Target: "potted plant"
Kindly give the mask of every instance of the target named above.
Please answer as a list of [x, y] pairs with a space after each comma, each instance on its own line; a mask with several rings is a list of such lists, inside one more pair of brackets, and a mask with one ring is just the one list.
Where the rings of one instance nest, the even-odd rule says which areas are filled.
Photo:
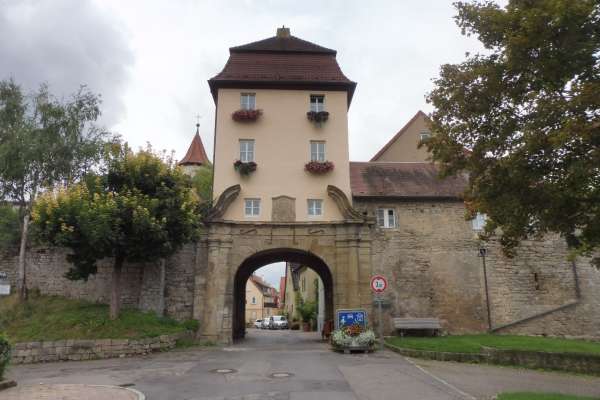
[[317, 124], [320, 126], [322, 123], [327, 121], [329, 116], [329, 112], [325, 111], [309, 111], [308, 110], [307, 115], [308, 120]]
[[252, 110], [254, 109], [241, 109], [232, 113], [232, 119], [237, 122], [253, 122], [257, 120], [262, 114], [262, 110], [258, 109]]
[[247, 176], [253, 172], [257, 169], [257, 165], [256, 162], [252, 161], [248, 162], [243, 162], [240, 160], [236, 160], [233, 165], [235, 170], [243, 176]]
[[370, 329], [358, 324], [345, 326], [335, 331], [331, 334], [331, 342], [334, 349], [346, 351], [355, 350], [369, 351], [373, 350], [376, 338], [374, 332]]
[[316, 303], [309, 301], [307, 302], [301, 301], [298, 307], [298, 311], [301, 317], [302, 321], [303, 331], [307, 332], [311, 331], [312, 324], [311, 322], [315, 319], [316, 315]]
[[313, 174], [324, 174], [329, 172], [333, 170], [334, 166], [333, 162], [329, 161], [310, 161], [309, 163], [305, 164], [305, 170]]

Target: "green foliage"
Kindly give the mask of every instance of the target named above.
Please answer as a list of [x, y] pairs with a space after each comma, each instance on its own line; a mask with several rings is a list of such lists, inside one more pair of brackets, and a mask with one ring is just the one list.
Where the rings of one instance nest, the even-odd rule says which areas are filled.
[[501, 242], [509, 256], [520, 241], [533, 235], [555, 232], [562, 234], [575, 252], [587, 254], [600, 244], [600, 90], [600, 3], [596, 0], [542, 0], [538, 1], [510, 0], [504, 9], [490, 1], [457, 2], [457, 23], [465, 35], [476, 35], [486, 49], [485, 54], [469, 55], [461, 64], [443, 65], [428, 100], [435, 108], [431, 120], [434, 136], [424, 144], [428, 148], [446, 176], [464, 172], [469, 173], [469, 183], [466, 195], [471, 217], [477, 210], [488, 215], [487, 236], [501, 227]]
[[600, 354], [600, 343], [581, 340], [555, 338], [532, 336], [504, 335], [499, 335], [482, 334], [480, 335], [467, 335], [436, 337], [395, 337], [386, 339], [389, 343], [402, 348], [446, 352], [471, 353], [480, 353], [483, 347], [488, 347], [505, 350], [539, 351], [560, 353], [564, 352], [594, 354]]
[[598, 398], [592, 397], [587, 397], [561, 394], [557, 393], [544, 393], [522, 392], [516, 392], [512, 393], [501, 393], [497, 395], [497, 400], [593, 400]]
[[306, 323], [316, 319], [317, 311], [316, 303], [309, 301], [305, 302], [300, 300], [297, 310], [301, 317], [302, 321]]
[[67, 260], [74, 265], [67, 276], [71, 279], [85, 279], [96, 272], [96, 262], [106, 257], [112, 257], [121, 262], [140, 262], [156, 260], [171, 255], [185, 243], [193, 239], [198, 226], [197, 207], [198, 201], [189, 178], [178, 168], [170, 158], [164, 158], [148, 149], [135, 153], [125, 146], [115, 145], [105, 159], [106, 169], [99, 174], [91, 174], [86, 177], [85, 182], [41, 196], [36, 204], [32, 214], [41, 238], [53, 245], [66, 247], [71, 250]]
[[18, 211], [10, 204], [0, 204], [0, 250], [5, 250], [17, 248], [19, 241], [19, 236], [20, 228]]
[[9, 343], [7, 339], [4, 335], [0, 333], [0, 381], [4, 380], [3, 379], [4, 373], [10, 361], [11, 355], [11, 348]]
[[212, 197], [213, 175], [213, 170], [212, 165], [206, 165], [198, 168], [195, 174], [192, 178], [192, 184], [199, 198], [199, 213], [201, 216], [205, 216], [212, 206]]
[[58, 99], [51, 95], [47, 86], [43, 85], [32, 96], [26, 96], [18, 85], [11, 80], [0, 82], [0, 199], [9, 199], [16, 202], [23, 208], [30, 205], [40, 191], [56, 184], [68, 184], [80, 178], [99, 161], [106, 141], [111, 139], [108, 133], [96, 127], [94, 123], [100, 115], [100, 97], [90, 92], [83, 86], [68, 100]]
[[0, 329], [8, 334], [12, 342], [73, 339], [142, 338], [182, 332], [198, 327], [197, 321], [186, 321], [181, 323], [167, 317], [159, 317], [154, 314], [131, 309], [124, 309], [117, 320], [109, 320], [108, 305], [94, 303], [54, 296], [39, 296], [31, 295], [27, 301], [19, 302], [12, 296], [0, 299]]

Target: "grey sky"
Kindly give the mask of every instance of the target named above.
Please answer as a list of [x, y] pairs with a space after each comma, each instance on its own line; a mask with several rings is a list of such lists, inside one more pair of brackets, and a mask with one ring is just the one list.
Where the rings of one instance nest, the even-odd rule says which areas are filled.
[[184, 155], [194, 133], [195, 115], [201, 114], [201, 134], [208, 153], [212, 156], [214, 105], [206, 81], [220, 71], [227, 59], [229, 47], [273, 36], [277, 26], [290, 26], [293, 35], [338, 50], [338, 60], [347, 77], [358, 82], [349, 118], [351, 160], [368, 160], [418, 110], [431, 111], [423, 99], [442, 63], [462, 61], [466, 51], [476, 52], [480, 47], [475, 39], [462, 37], [452, 18], [455, 12], [449, 0], [375, 1], [371, 2], [344, 0], [324, 2], [312, 1], [247, 0], [243, 1], [73, 0], [0, 0], [0, 80], [11, 76], [29, 89], [46, 80], [57, 94], [71, 93], [82, 83], [103, 95], [105, 115], [102, 122], [136, 147], [149, 142], [157, 149], [175, 150], [178, 159]]
[[279, 291], [280, 277], [285, 276], [285, 262], [279, 262], [277, 263], [269, 264], [257, 270], [255, 274], [261, 277]]

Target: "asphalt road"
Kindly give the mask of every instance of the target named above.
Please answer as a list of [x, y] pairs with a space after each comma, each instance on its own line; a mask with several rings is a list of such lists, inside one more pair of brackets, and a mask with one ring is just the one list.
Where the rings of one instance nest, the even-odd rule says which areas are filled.
[[206, 349], [187, 349], [141, 357], [91, 361], [55, 363], [19, 366], [12, 368], [9, 375], [17, 379], [20, 385], [30, 385], [42, 383], [80, 383], [102, 385], [123, 385], [132, 387], [146, 394], [148, 400], [287, 399], [349, 400], [358, 399], [364, 400], [403, 399], [409, 400], [488, 399], [500, 391], [533, 390], [600, 396], [600, 379], [554, 373], [495, 367], [414, 360], [410, 360], [388, 351], [370, 354], [346, 355], [332, 352], [327, 345], [320, 342], [316, 334], [291, 331], [274, 331], [250, 330], [247, 339], [230, 347]]

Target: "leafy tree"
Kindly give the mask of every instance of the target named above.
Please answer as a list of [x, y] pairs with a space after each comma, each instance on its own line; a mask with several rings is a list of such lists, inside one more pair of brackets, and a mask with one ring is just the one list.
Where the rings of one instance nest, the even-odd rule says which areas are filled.
[[212, 197], [213, 175], [213, 169], [211, 164], [199, 167], [192, 178], [192, 184], [199, 197], [199, 212], [203, 217], [212, 206]]
[[189, 178], [176, 166], [171, 158], [164, 158], [148, 149], [134, 153], [125, 146], [115, 145], [107, 155], [106, 166], [102, 173], [88, 175], [82, 183], [41, 196], [34, 207], [33, 218], [39, 230], [40, 237], [54, 245], [70, 248], [68, 260], [73, 265], [66, 277], [74, 280], [85, 279], [97, 272], [97, 261], [112, 256], [113, 264], [110, 316], [113, 320], [118, 317], [120, 306], [121, 273], [124, 262], [146, 262], [169, 256], [195, 236], [198, 220], [196, 213], [198, 201]]
[[435, 108], [431, 118], [432, 130], [437, 134], [424, 144], [441, 167], [444, 176], [465, 172], [470, 176], [466, 197], [471, 215], [476, 211], [487, 213], [486, 233], [491, 234], [500, 228], [502, 243], [507, 254], [513, 254], [518, 243], [525, 238], [550, 232], [557, 232], [564, 236], [574, 254], [588, 254], [600, 244], [600, 3], [596, 0], [510, 0], [504, 9], [490, 1], [457, 2], [457, 23], [465, 35], [476, 35], [486, 49], [485, 54], [469, 55], [463, 63], [443, 65], [428, 100]]
[[0, 251], [6, 251], [17, 247], [19, 242], [19, 218], [17, 210], [10, 204], [0, 204]]
[[100, 115], [100, 98], [83, 87], [67, 100], [58, 99], [51, 95], [47, 86], [43, 85], [39, 90], [30, 96], [24, 95], [22, 89], [11, 80], [0, 82], [0, 200], [7, 200], [15, 204], [18, 211], [20, 223], [20, 241], [18, 266], [19, 276], [17, 289], [23, 299], [26, 295], [25, 253], [27, 245], [31, 207], [38, 195], [44, 190], [58, 184], [67, 185], [77, 180], [100, 159], [105, 141], [109, 139], [109, 134], [96, 126], [95, 122]]

